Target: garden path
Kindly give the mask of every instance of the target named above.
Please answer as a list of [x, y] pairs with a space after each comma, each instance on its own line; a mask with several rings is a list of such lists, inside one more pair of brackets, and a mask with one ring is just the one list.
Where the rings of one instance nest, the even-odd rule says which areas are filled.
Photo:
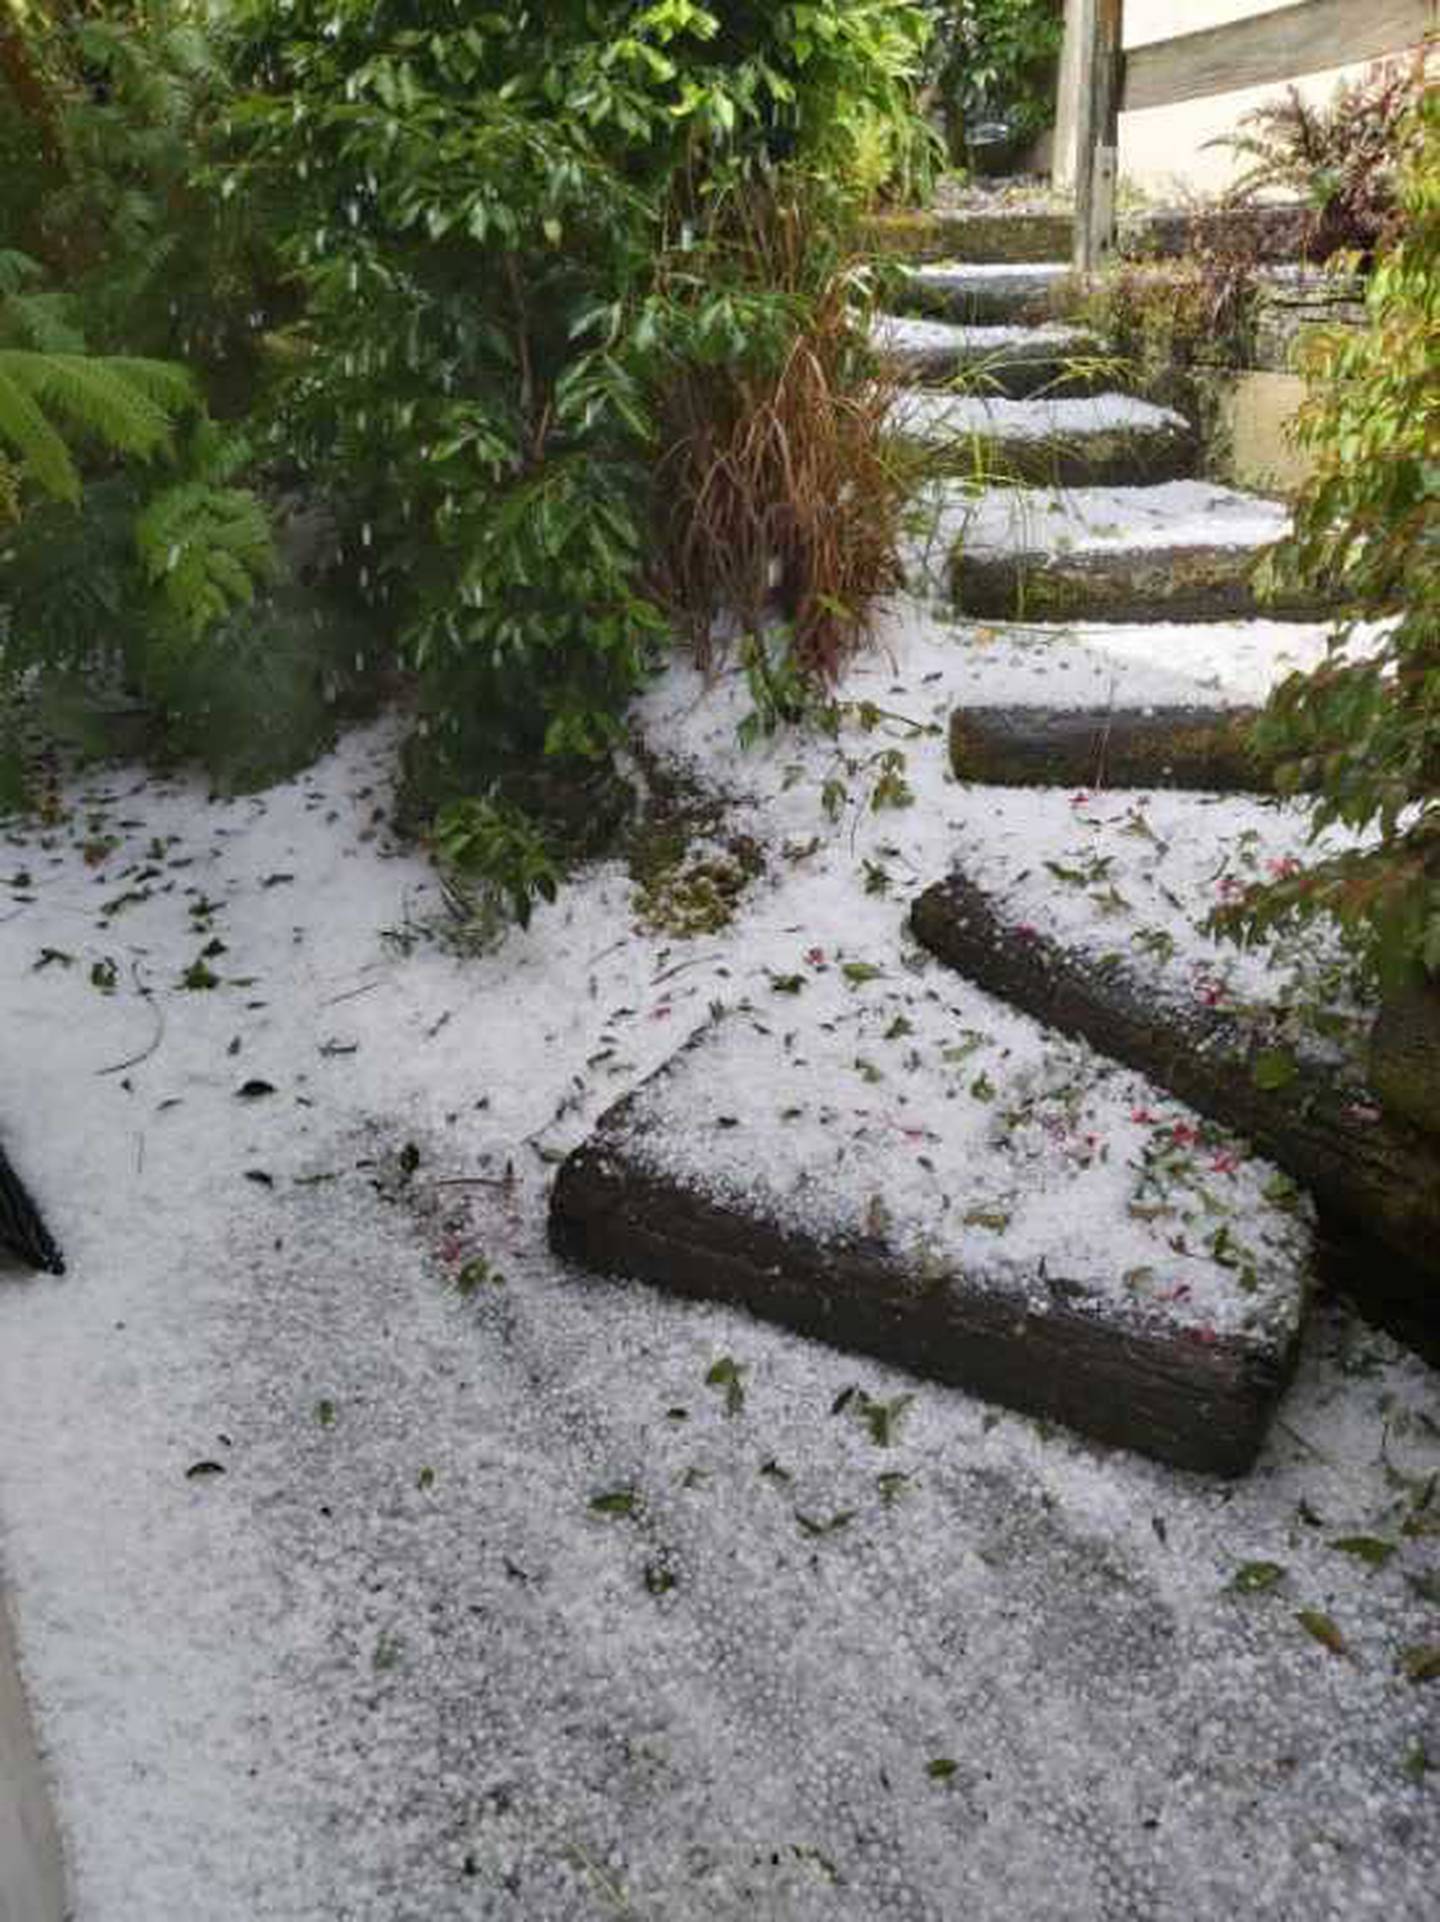
[[[976, 624], [948, 608], [942, 545], [849, 673], [837, 735], [776, 731], [736, 754], [754, 692], [733, 665], [709, 683], [678, 659], [640, 705], [636, 728], [704, 794], [686, 848], [640, 889], [617, 861], [591, 867], [493, 953], [456, 953], [433, 870], [389, 832], [398, 727], [358, 729], [307, 775], [262, 795], [216, 800], [192, 779], [118, 768], [79, 777], [4, 845], [0, 980], [8, 1009], [6, 1140], [65, 1250], [68, 1272], [0, 1285], [0, 1546], [78, 1922], [752, 1922], [1009, 1922], [1346, 1922], [1426, 1913], [1440, 1878], [1435, 1801], [1435, 1373], [1334, 1300], [1311, 1311], [1287, 1394], [1245, 1478], [1190, 1474], [760, 1320], [730, 1305], [592, 1276], [546, 1243], [554, 1174], [618, 1099], [646, 1087], [721, 1002], [770, 1028], [776, 1053], [701, 1074], [717, 1168], [737, 1167], [739, 1102], [772, 1095], [770, 1177], [797, 1166], [782, 1107], [870, 1107], [868, 1140], [845, 1140], [870, 1232], [926, 1202], [931, 1129], [967, 1155], [964, 1233], [992, 1251], [1078, 1250], [1210, 1353], [1253, 1299], [1283, 1315], [1309, 1232], [1304, 1202], [1159, 1085], [1036, 1022], [929, 957], [905, 932], [910, 902], [958, 859], [1038, 933], [1125, 950], [1157, 999], [1265, 1001], [1297, 978], [1334, 997], [1325, 954], [1235, 955], [1196, 931], [1192, 907], [1302, 845], [1304, 820], [1261, 799], [1163, 788], [985, 788], [954, 780], [948, 728], [957, 707], [1243, 706], [1325, 642], [1315, 622]], [[1231, 1289], [1224, 1241], [1182, 1264], [1164, 1237], [1168, 1207], [1198, 1211], [1263, 1256], [1253, 1296]], [[905, 1102], [911, 1049], [956, 1092], [935, 1120]]]

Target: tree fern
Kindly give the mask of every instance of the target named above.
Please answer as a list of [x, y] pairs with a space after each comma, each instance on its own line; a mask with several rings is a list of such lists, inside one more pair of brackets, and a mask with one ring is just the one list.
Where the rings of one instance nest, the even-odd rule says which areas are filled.
[[68, 295], [43, 287], [44, 269], [28, 255], [14, 249], [0, 248], [0, 346], [23, 347], [51, 353], [84, 352], [86, 344], [82, 331], [72, 317], [72, 303]]
[[0, 348], [0, 442], [18, 456], [23, 473], [47, 494], [74, 503], [80, 498], [81, 482], [76, 460], [57, 422], [94, 438], [108, 451], [146, 458], [168, 447], [174, 415], [197, 405], [197, 394], [192, 377], [179, 365], [133, 357], [40, 352], [32, 349]]
[[267, 515], [255, 494], [240, 488], [215, 486], [204, 480], [184, 480], [158, 494], [138, 518], [135, 529], [136, 548], [144, 576], [159, 598], [168, 627], [181, 641], [192, 642], [236, 608], [252, 601], [257, 583], [275, 573], [275, 558]]

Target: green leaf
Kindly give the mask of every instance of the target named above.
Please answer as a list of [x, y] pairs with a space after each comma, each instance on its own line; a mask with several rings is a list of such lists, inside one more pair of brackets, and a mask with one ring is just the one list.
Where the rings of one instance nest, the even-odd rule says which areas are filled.
[[1383, 1566], [1396, 1552], [1396, 1545], [1379, 1538], [1364, 1535], [1339, 1538], [1330, 1542], [1329, 1547], [1363, 1561], [1375, 1568]]
[[610, 1517], [633, 1517], [638, 1505], [638, 1497], [635, 1489], [621, 1488], [602, 1493], [591, 1498], [588, 1505], [593, 1513]]
[[887, 1402], [878, 1401], [862, 1392], [858, 1399], [858, 1413], [873, 1442], [878, 1446], [887, 1448], [893, 1445], [902, 1418], [915, 1399], [913, 1393], [904, 1393]]
[[1400, 1664], [1402, 1671], [1413, 1685], [1440, 1679], [1440, 1644], [1409, 1646], [1401, 1652]]
[[504, 1286], [505, 1276], [483, 1255], [475, 1255], [466, 1260], [457, 1273], [455, 1283], [456, 1290], [463, 1297], [469, 1297], [485, 1286]]
[[1296, 1611], [1296, 1619], [1309, 1635], [1334, 1655], [1343, 1656], [1349, 1652], [1342, 1633], [1332, 1619], [1322, 1611], [1306, 1608]]
[[725, 1393], [725, 1408], [728, 1416], [734, 1416], [742, 1410], [745, 1402], [745, 1392], [743, 1384], [744, 1365], [738, 1364], [730, 1356], [724, 1356], [715, 1362], [706, 1373], [705, 1380], [707, 1385], [723, 1389]]
[[1257, 1055], [1252, 1065], [1251, 1075], [1254, 1085], [1262, 1091], [1278, 1091], [1293, 1082], [1298, 1074], [1298, 1065], [1293, 1055], [1288, 1050], [1280, 1049], [1263, 1050]]
[[839, 1532], [846, 1528], [854, 1518], [855, 1511], [840, 1511], [824, 1520], [809, 1516], [796, 1510], [796, 1519], [803, 1533], [812, 1538], [825, 1537]]
[[930, 1779], [938, 1781], [948, 1781], [957, 1773], [958, 1764], [954, 1759], [946, 1757], [936, 1757], [926, 1763], [926, 1774]]
[[1237, 1569], [1228, 1586], [1231, 1591], [1242, 1594], [1264, 1592], [1276, 1586], [1287, 1573], [1283, 1565], [1267, 1560], [1257, 1560], [1244, 1563]]

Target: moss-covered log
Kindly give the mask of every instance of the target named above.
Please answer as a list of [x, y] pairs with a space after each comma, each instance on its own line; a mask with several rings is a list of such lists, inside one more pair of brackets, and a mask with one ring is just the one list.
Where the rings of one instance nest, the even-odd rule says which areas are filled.
[[1102, 1052], [1146, 1074], [1202, 1113], [1249, 1138], [1255, 1148], [1310, 1190], [1323, 1216], [1371, 1241], [1387, 1288], [1393, 1289], [1398, 1274], [1424, 1277], [1432, 1305], [1440, 1275], [1440, 1147], [1434, 1138], [1382, 1110], [1314, 1064], [1286, 1061], [1280, 1073], [1256, 1071], [1260, 1047], [1252, 1031], [1223, 1012], [1201, 1008], [1185, 1013], [1165, 1003], [1124, 962], [1105, 967], [1092, 956], [1073, 953], [1033, 928], [1013, 926], [988, 896], [960, 873], [922, 893], [911, 910], [911, 926], [921, 944], [982, 988], [1064, 1033], [1081, 1037]]
[[761, 1210], [718, 1202], [677, 1180], [656, 1176], [626, 1155], [623, 1101], [561, 1169], [552, 1196], [549, 1238], [558, 1253], [603, 1273], [649, 1282], [679, 1295], [727, 1302], [847, 1350], [863, 1352], [1040, 1417], [1058, 1420], [1100, 1441], [1134, 1449], [1181, 1467], [1227, 1476], [1249, 1469], [1295, 1360], [1295, 1333], [1197, 1339], [1194, 1330], [1160, 1324], [1134, 1307], [1071, 1299], [1062, 1276], [1040, 1274], [1025, 1301], [980, 1271], [950, 1274], [922, 1286], [885, 1245], [860, 1239], [821, 1242], [767, 1219]]
[[1120, 426], [1066, 435], [980, 433], [945, 443], [930, 435], [922, 443], [932, 464], [942, 472], [950, 471], [967, 476], [975, 471], [977, 446], [989, 485], [1035, 485], [1052, 487], [1138, 486], [1188, 478], [1194, 474], [1199, 460], [1199, 439], [1191, 430], [1178, 427]]
[[966, 551], [962, 542], [952, 560], [951, 579], [955, 603], [964, 612], [992, 619], [1067, 620], [1223, 620], [1269, 616], [1313, 616], [1325, 610], [1320, 598], [1295, 592], [1274, 598], [1260, 595], [1254, 578], [1261, 551], [1250, 545], [1229, 544], [1102, 548], [1061, 553], [1044, 551]]
[[1406, 1118], [1435, 1139], [1440, 1154], [1440, 982], [1432, 977], [1417, 980], [1385, 997], [1372, 1037], [1370, 1068], [1372, 1082], [1388, 1109]]
[[946, 262], [920, 265], [901, 287], [898, 304], [905, 312], [972, 325], [997, 325], [1054, 321], [1072, 312], [1079, 302], [1079, 288], [1068, 273], [1058, 273], [1053, 265], [1018, 265], [1000, 268]]
[[953, 386], [976, 398], [1082, 397], [1115, 390], [1118, 384], [1117, 370], [1094, 337], [1074, 328], [974, 328], [907, 315], [881, 317], [874, 338], [881, 362], [896, 380], [928, 386]]
[[874, 253], [916, 261], [946, 260], [971, 263], [1047, 263], [1068, 259], [1072, 238], [1071, 221], [1066, 215], [1031, 212], [980, 212], [960, 210], [904, 210], [872, 215], [862, 226], [862, 242]]
[[1219, 792], [1266, 791], [1271, 785], [1270, 774], [1248, 741], [1254, 710], [1219, 711], [1191, 705], [1140, 709], [1055, 709], [1024, 707], [975, 707], [956, 710], [949, 725], [952, 769], [961, 780], [1004, 786], [1039, 786], [1180, 788]]

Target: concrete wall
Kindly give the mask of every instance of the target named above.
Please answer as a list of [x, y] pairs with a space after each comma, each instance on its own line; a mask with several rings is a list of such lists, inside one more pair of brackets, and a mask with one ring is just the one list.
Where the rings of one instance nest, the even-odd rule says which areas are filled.
[[[1120, 132], [1120, 176], [1159, 198], [1171, 198], [1178, 191], [1217, 193], [1231, 184], [1245, 164], [1225, 149], [1206, 149], [1205, 142], [1234, 131], [1247, 110], [1286, 93], [1285, 85], [1256, 87], [1123, 115]], [[1126, 46], [1138, 45], [1216, 26], [1273, 10], [1273, 5], [1250, 0], [1125, 0]], [[1368, 62], [1301, 77], [1295, 83], [1307, 100], [1326, 102], [1341, 82], [1362, 75]]]
[[1295, 495], [1313, 470], [1313, 459], [1293, 446], [1288, 430], [1308, 391], [1308, 384], [1300, 376], [1252, 369], [1215, 379], [1216, 425], [1223, 454], [1223, 478], [1234, 485], [1284, 497]]
[[[1242, 116], [1258, 104], [1285, 94], [1285, 85], [1251, 88], [1124, 115], [1120, 123], [1120, 179], [1157, 200], [1172, 201], [1198, 193], [1215, 194], [1230, 185], [1244, 164], [1226, 150], [1206, 147], [1207, 141], [1235, 131]], [[1270, 11], [1291, 0], [1124, 0], [1125, 42], [1127, 48], [1195, 32]], [[1078, 11], [1077, 0], [1067, 0], [1067, 49], [1062, 61], [1060, 126], [1057, 133], [1056, 183], [1068, 187], [1073, 181], [1073, 126], [1066, 108], [1065, 79]], [[1295, 83], [1307, 100], [1326, 102], [1340, 83], [1365, 73], [1368, 62], [1301, 77]]]
[[4, 1595], [0, 1588], [0, 1922], [63, 1922], [67, 1914], [59, 1840], [25, 1702]]

